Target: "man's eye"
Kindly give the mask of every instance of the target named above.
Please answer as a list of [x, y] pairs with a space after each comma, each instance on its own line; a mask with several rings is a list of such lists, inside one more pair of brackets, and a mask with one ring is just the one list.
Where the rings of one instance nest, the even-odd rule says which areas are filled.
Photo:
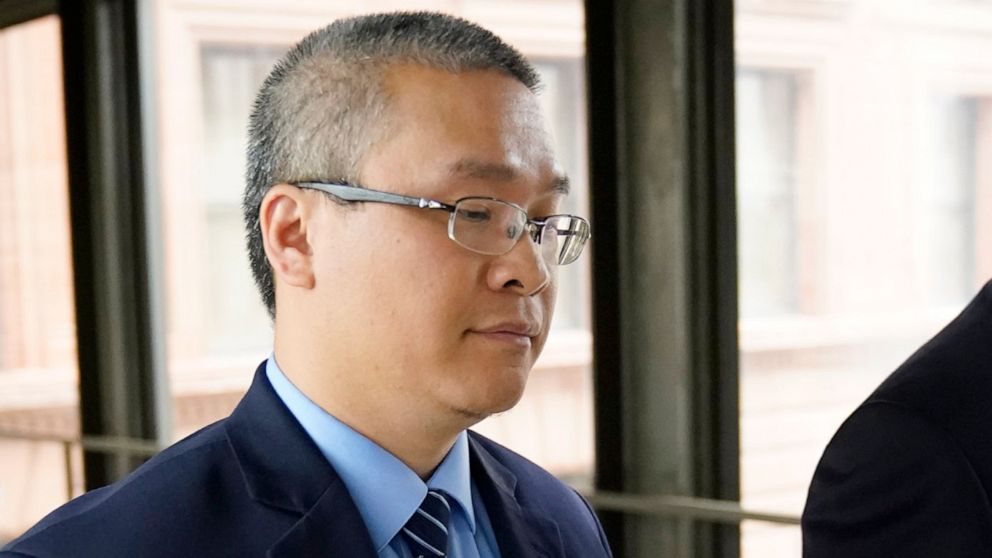
[[458, 217], [469, 222], [477, 223], [481, 223], [489, 221], [491, 217], [489, 211], [483, 208], [477, 209], [466, 209], [464, 208], [459, 210]]

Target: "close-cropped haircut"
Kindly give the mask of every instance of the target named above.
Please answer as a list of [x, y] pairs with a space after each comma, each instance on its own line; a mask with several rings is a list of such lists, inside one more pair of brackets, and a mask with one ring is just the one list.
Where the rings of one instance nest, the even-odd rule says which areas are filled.
[[383, 81], [387, 67], [396, 64], [416, 64], [455, 73], [478, 70], [497, 70], [518, 80], [532, 91], [539, 89], [539, 78], [534, 68], [520, 53], [491, 32], [465, 20], [448, 15], [426, 12], [398, 12], [341, 19], [308, 35], [277, 62], [260, 89], [249, 120], [246, 183], [242, 204], [251, 270], [271, 318], [275, 316], [274, 277], [264, 252], [259, 216], [261, 202], [271, 185], [316, 179], [356, 181], [357, 165], [363, 154], [384, 133], [383, 117], [387, 102]]

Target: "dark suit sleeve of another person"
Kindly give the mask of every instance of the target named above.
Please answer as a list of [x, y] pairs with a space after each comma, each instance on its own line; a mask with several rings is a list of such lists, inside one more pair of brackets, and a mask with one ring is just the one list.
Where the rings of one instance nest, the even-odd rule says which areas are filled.
[[844, 424], [827, 447], [813, 477], [802, 521], [804, 558], [915, 557], [969, 557], [992, 556], [992, 516], [985, 490], [966, 455], [950, 434], [914, 408], [884, 400], [871, 400], [859, 408]]

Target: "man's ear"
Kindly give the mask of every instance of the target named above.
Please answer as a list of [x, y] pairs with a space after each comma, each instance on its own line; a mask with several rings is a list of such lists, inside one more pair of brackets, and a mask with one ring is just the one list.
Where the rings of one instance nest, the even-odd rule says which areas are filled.
[[264, 249], [277, 283], [308, 289], [313, 288], [315, 281], [313, 266], [313, 251], [308, 239], [308, 228], [312, 214], [302, 189], [286, 184], [278, 184], [271, 187], [262, 200], [259, 219]]

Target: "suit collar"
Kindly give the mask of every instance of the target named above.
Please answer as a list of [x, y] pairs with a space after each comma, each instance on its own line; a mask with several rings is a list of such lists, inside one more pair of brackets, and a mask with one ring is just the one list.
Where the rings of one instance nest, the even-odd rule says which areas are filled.
[[[299, 519], [267, 553], [270, 558], [319, 555], [355, 558], [377, 558], [365, 525], [343, 482], [276, 394], [266, 376], [264, 362], [257, 370], [250, 389], [226, 422], [227, 437], [241, 469], [248, 492], [254, 500], [265, 506], [300, 515]], [[564, 558], [558, 524], [517, 498], [517, 477], [495, 458], [474, 433], [469, 433], [469, 443], [472, 477], [483, 500], [502, 555], [548, 558]]]
[[226, 422], [227, 436], [240, 468], [250, 497], [262, 505], [301, 515], [300, 519], [269, 551], [270, 557], [323, 555], [376, 558], [367, 530], [355, 505], [342, 481], [276, 394], [266, 377], [264, 362], [256, 372], [251, 387]]
[[469, 433], [473, 478], [489, 517], [502, 556], [522, 556], [548, 558], [564, 558], [560, 532], [557, 524], [552, 519], [529, 507], [517, 497], [517, 477], [493, 456], [473, 431]]

